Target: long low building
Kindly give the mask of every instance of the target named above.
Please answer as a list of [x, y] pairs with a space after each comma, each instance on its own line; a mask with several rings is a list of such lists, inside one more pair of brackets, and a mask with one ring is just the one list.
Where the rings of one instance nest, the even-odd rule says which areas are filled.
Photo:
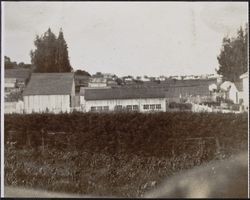
[[162, 111], [166, 111], [166, 104], [165, 91], [161, 89], [145, 88], [109, 88], [101, 89], [81, 88], [80, 93], [80, 100], [81, 110], [84, 112], [96, 112], [119, 111], [134, 111], [143, 112]]

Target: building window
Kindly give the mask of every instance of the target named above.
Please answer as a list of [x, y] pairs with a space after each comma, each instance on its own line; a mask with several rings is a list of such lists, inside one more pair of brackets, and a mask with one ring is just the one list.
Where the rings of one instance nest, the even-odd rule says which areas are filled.
[[151, 104], [150, 107], [150, 109], [155, 109], [155, 104]]
[[97, 106], [97, 111], [102, 111], [102, 106]]
[[91, 107], [91, 111], [96, 111], [96, 107]]
[[161, 104], [156, 104], [156, 109], [161, 109]]
[[122, 110], [122, 105], [116, 105], [114, 109], [117, 110]]
[[133, 105], [133, 110], [139, 110], [139, 106], [137, 105]]
[[126, 106], [127, 110], [132, 110], [132, 105], [128, 105]]
[[143, 109], [147, 110], [148, 108], [149, 110], [149, 105], [143, 105]]
[[104, 111], [108, 111], [109, 110], [109, 106], [104, 106], [103, 109]]

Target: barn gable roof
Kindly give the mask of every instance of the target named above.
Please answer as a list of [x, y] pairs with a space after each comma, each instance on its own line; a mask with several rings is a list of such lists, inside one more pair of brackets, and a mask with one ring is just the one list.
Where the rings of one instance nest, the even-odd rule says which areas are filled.
[[31, 95], [64, 95], [71, 94], [72, 92], [72, 86], [74, 78], [74, 73], [32, 73], [31, 78], [27, 86], [24, 90], [23, 96]]
[[165, 91], [161, 89], [143, 88], [108, 88], [104, 89], [89, 89], [81, 90], [81, 95], [84, 95], [86, 101], [87, 100], [102, 100], [121, 99], [131, 99], [150, 98], [164, 98], [165, 96]]

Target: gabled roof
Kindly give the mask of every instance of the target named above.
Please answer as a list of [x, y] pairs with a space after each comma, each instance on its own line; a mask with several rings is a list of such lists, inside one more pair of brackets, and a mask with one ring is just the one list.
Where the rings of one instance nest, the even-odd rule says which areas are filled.
[[5, 69], [5, 78], [16, 78], [18, 80], [24, 80], [24, 81], [28, 79], [31, 73], [31, 70], [30, 69], [26, 69], [21, 68], [17, 69]]
[[71, 94], [72, 92], [72, 86], [74, 78], [74, 73], [32, 73], [31, 78], [27, 86], [24, 91], [23, 95], [25, 96], [30, 95], [64, 95]]
[[230, 89], [233, 84], [231, 81], [226, 81], [224, 82], [220, 85], [220, 88], [225, 91], [228, 91]]
[[248, 76], [248, 72], [246, 72], [240, 76], [241, 79], [249, 77]]
[[102, 100], [121, 99], [131, 99], [150, 98], [164, 98], [165, 96], [165, 91], [161, 89], [143, 88], [108, 88], [106, 89], [86, 89], [83, 91], [81, 90], [80, 94], [83, 95], [84, 95], [85, 100]]

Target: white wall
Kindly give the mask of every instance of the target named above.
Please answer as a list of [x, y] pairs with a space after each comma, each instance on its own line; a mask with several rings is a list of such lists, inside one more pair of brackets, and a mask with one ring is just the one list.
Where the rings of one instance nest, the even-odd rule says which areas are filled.
[[85, 101], [83, 96], [81, 96], [80, 99], [82, 110], [82, 111], [87, 112], [91, 111], [91, 107], [104, 106], [109, 106], [109, 111], [114, 111], [116, 105], [121, 105], [124, 107], [126, 107], [128, 105], [138, 105], [139, 107], [139, 111], [142, 112], [148, 112], [153, 110], [149, 110], [151, 109], [145, 110], [143, 107], [144, 104], [161, 104], [161, 109], [155, 109], [155, 111], [166, 111], [166, 99], [164, 98], [145, 99], [125, 99], [117, 100], [119, 99], [113, 100], [97, 100]]
[[16, 79], [14, 78], [5, 78], [5, 83], [4, 87], [7, 88], [15, 88], [16, 84]]
[[27, 113], [37, 112], [38, 113], [46, 112], [47, 109], [50, 112], [56, 113], [65, 112], [70, 112], [70, 95], [34, 95], [32, 96], [24, 96], [24, 112]]
[[250, 78], [247, 77], [243, 78], [243, 102], [245, 107], [248, 108], [249, 100], [249, 79]]
[[71, 95], [74, 96], [75, 96], [75, 83], [74, 79], [72, 84]]
[[229, 90], [228, 94], [228, 98], [234, 102], [235, 104], [239, 104], [240, 101], [238, 100], [242, 99], [242, 92], [238, 91], [235, 85], [233, 84], [232, 84], [230, 89]]
[[23, 101], [20, 101], [16, 102], [4, 102], [4, 112], [5, 114], [18, 113], [23, 113], [24, 102]]
[[104, 82], [89, 82], [88, 85], [88, 87], [99, 87], [97, 88], [102, 87], [106, 87], [107, 85], [107, 83], [106, 82], [102, 83]]

